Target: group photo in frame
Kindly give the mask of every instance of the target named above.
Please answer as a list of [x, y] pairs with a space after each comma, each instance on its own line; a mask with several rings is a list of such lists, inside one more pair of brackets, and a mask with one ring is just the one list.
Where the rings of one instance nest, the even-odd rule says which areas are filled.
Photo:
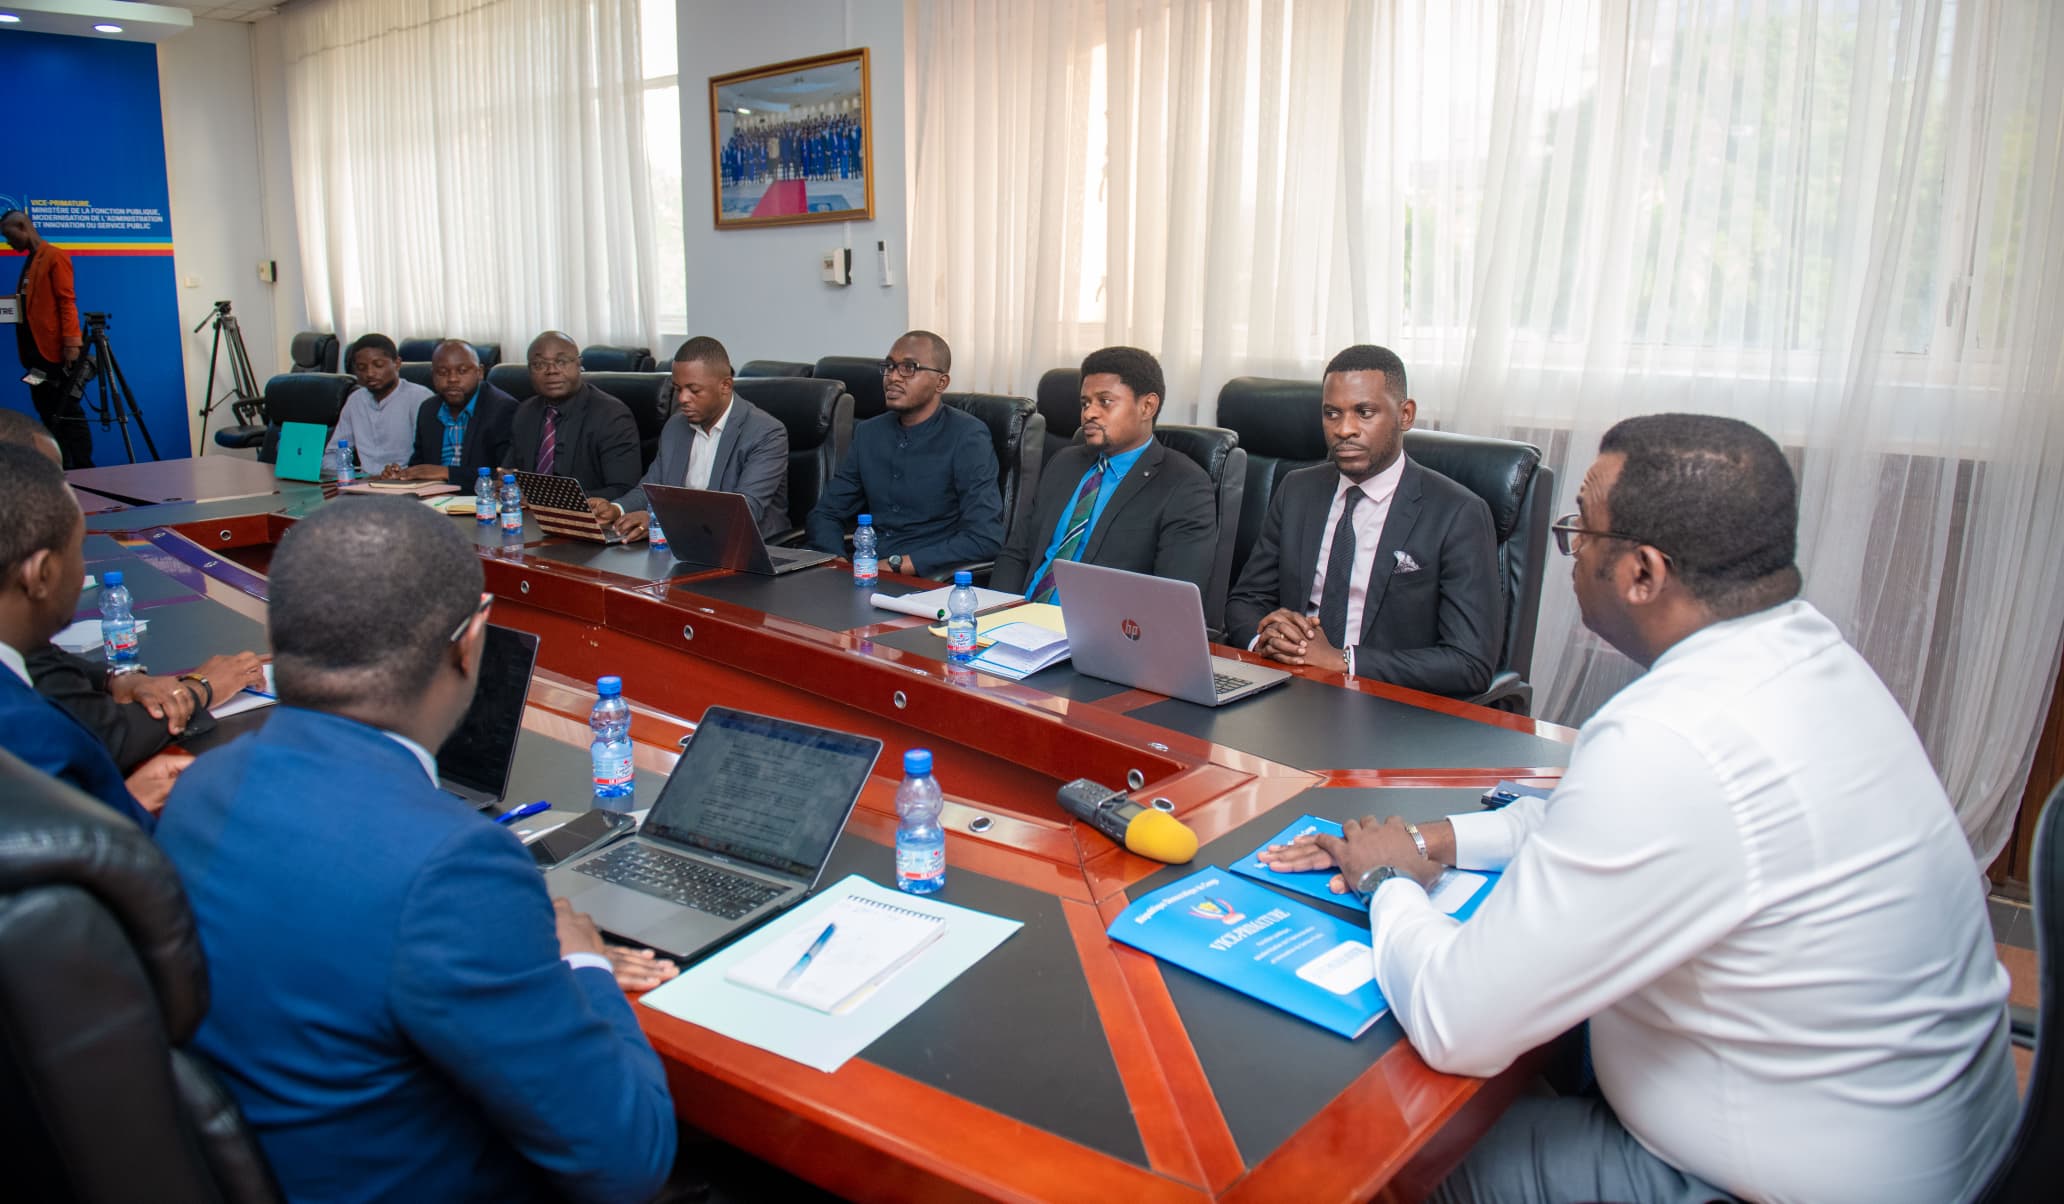
[[861, 48], [770, 65], [709, 78], [714, 222], [718, 229], [872, 219], [874, 206], [871, 161], [871, 112], [868, 50]]

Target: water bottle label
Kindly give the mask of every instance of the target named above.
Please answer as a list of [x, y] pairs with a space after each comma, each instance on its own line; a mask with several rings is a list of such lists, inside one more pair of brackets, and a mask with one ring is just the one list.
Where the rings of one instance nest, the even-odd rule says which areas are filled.
[[897, 877], [904, 882], [923, 882], [928, 883], [941, 877], [945, 871], [945, 853], [943, 845], [907, 845], [899, 843], [896, 853]]
[[652, 522], [648, 529], [649, 544], [652, 549], [663, 550], [669, 546], [665, 535], [658, 522]]
[[104, 632], [105, 655], [111, 660], [124, 657], [133, 657], [137, 652], [139, 641], [136, 633], [133, 629], [122, 631], [107, 628]]
[[968, 625], [964, 628], [957, 624], [949, 624], [947, 645], [949, 654], [972, 656], [976, 643], [973, 625]]
[[519, 510], [505, 510], [501, 516], [501, 525], [505, 531], [521, 531], [523, 527], [523, 516]]
[[630, 783], [634, 777], [633, 758], [627, 754], [621, 756], [599, 757], [593, 761], [593, 780], [596, 789], [619, 787]]

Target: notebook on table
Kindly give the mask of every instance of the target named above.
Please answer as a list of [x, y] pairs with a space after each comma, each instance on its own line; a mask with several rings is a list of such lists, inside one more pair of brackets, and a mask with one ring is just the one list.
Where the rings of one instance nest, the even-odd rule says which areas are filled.
[[519, 471], [514, 474], [525, 506], [531, 510], [541, 529], [547, 533], [590, 542], [614, 544], [623, 542], [611, 523], [600, 520], [588, 508], [585, 491], [576, 478]]
[[830, 1014], [844, 1014], [944, 936], [946, 920], [941, 916], [859, 894], [838, 899], [823, 916], [790, 923], [777, 937], [726, 972], [726, 980]]

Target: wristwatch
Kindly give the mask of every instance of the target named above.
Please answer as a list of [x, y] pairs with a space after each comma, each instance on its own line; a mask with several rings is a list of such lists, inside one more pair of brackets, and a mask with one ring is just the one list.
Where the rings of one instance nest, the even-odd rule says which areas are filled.
[[1370, 868], [1362, 873], [1353, 885], [1354, 892], [1365, 904], [1372, 900], [1375, 892], [1386, 881], [1401, 876], [1400, 871], [1390, 865], [1378, 865]]
[[214, 698], [214, 693], [211, 682], [206, 677], [196, 673], [182, 674], [176, 680], [197, 682], [206, 693], [206, 699], [198, 701], [200, 709], [206, 710], [211, 706]]
[[904, 558], [900, 553], [886, 558], [886, 562], [891, 571], [899, 573], [903, 571]]

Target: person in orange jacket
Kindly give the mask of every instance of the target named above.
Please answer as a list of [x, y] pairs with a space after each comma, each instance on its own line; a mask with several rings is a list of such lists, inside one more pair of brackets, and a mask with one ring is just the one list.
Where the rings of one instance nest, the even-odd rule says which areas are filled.
[[28, 377], [41, 373], [41, 381], [30, 385], [30, 393], [38, 415], [57, 440], [67, 468], [92, 467], [92, 436], [79, 401], [65, 396], [65, 376], [82, 354], [82, 338], [70, 255], [41, 237], [28, 215], [18, 209], [0, 213], [0, 233], [12, 249], [27, 256], [15, 291], [19, 298], [19, 321], [16, 332], [20, 361]]

